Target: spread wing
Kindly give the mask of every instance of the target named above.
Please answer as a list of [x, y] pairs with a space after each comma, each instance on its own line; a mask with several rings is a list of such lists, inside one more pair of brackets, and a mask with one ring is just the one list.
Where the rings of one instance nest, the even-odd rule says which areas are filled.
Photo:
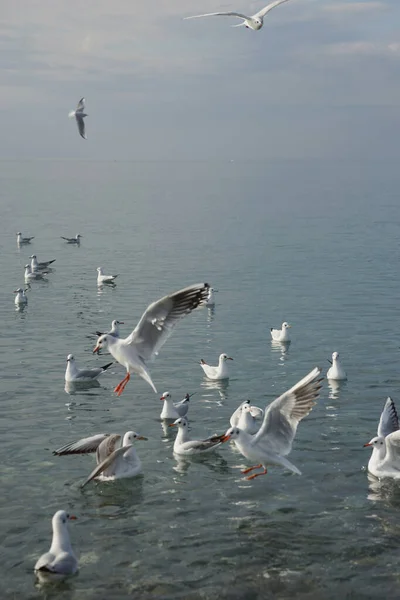
[[85, 132], [85, 127], [84, 118], [78, 114], [76, 114], [76, 120], [79, 132], [82, 138], [87, 139]]
[[53, 452], [54, 455], [81, 454], [96, 452], [100, 444], [111, 435], [107, 433], [103, 433], [101, 434], [97, 434], [93, 436], [80, 439], [78, 441], [67, 444]]
[[121, 435], [117, 434], [111, 434], [104, 439], [99, 445], [96, 452], [96, 456], [97, 464], [99, 464], [111, 455], [115, 451], [121, 440]]
[[106, 458], [99, 464], [96, 467], [91, 473], [84, 483], [82, 484], [81, 489], [88, 484], [88, 483], [107, 469], [112, 466], [116, 469], [119, 461], [123, 456], [127, 450], [128, 450], [133, 446], [130, 444], [117, 449], [114, 451]]
[[256, 17], [263, 17], [270, 11], [274, 8], [283, 3], [289, 1], [287, 0], [276, 0], [265, 7], [253, 16]]
[[127, 339], [127, 343], [135, 346], [140, 358], [145, 362], [152, 358], [161, 348], [167, 340], [180, 320], [198, 307], [205, 305], [208, 296], [209, 286], [207, 283], [200, 283], [188, 287], [166, 296], [151, 304], [146, 310], [142, 316], [137, 326]]
[[[233, 16], [244, 19], [248, 19], [248, 17], [247, 16], [240, 13], [234, 12], [213, 12], [215, 13], [210, 13], [192, 16], [186, 17], [185, 16], [184, 20], [188, 20], [190, 19], [206, 17], [211, 16]], [[279, 0], [282, 1], [287, 1], [285, 0]]]
[[79, 101], [76, 108], [76, 111], [83, 111], [85, 108], [85, 99], [83, 96]]
[[385, 405], [380, 418], [377, 435], [380, 437], [385, 437], [394, 432], [399, 430], [399, 424], [398, 417], [395, 405], [393, 400], [389, 396], [386, 401]]
[[253, 439], [253, 443], [273, 445], [274, 451], [284, 456], [290, 452], [293, 440], [295, 436], [298, 424], [312, 409], [319, 394], [322, 378], [318, 378], [321, 372], [320, 368], [316, 367], [305, 377], [289, 390], [275, 400], [266, 408], [262, 425], [260, 429]]

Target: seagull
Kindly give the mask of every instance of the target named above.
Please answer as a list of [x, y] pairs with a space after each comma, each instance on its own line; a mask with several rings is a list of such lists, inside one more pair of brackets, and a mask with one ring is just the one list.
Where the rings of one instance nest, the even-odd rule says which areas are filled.
[[89, 115], [84, 113], [85, 105], [85, 98], [83, 97], [79, 101], [75, 110], [70, 112], [69, 115], [70, 118], [75, 117], [80, 135], [86, 140], [87, 138], [85, 131], [85, 127], [84, 118]]
[[29, 281], [40, 279], [44, 279], [44, 275], [46, 275], [49, 273], [46, 271], [37, 271], [33, 272], [30, 265], [28, 264], [26, 265], [25, 266], [25, 274], [24, 272], [25, 283], [29, 283]]
[[378, 426], [377, 437], [372, 438], [364, 447], [372, 447], [373, 451], [368, 464], [368, 471], [378, 478], [385, 477], [400, 478], [400, 430], [398, 417], [394, 401], [389, 396], [385, 403]]
[[214, 293], [219, 291], [211, 287], [210, 288], [209, 295], [207, 299], [206, 306], [206, 307], [211, 308], [215, 306], [215, 300]]
[[19, 288], [13, 291], [15, 292], [13, 293], [17, 294], [14, 301], [16, 306], [21, 305], [25, 305], [28, 303], [28, 299], [25, 293], [30, 288], [22, 289], [24, 288]]
[[128, 337], [123, 339], [107, 335], [100, 336], [94, 349], [94, 353], [106, 345], [114, 358], [125, 367], [127, 372], [125, 377], [116, 387], [114, 391], [120, 396], [128, 383], [132, 371], [141, 377], [151, 386], [155, 393], [158, 393], [147, 368], [147, 362], [156, 355], [169, 337], [180, 320], [197, 308], [204, 305], [208, 295], [209, 287], [208, 283], [199, 283], [188, 287], [166, 296], [148, 306], [136, 327]]
[[37, 260], [37, 256], [36, 255], [32, 255], [28, 258], [31, 258], [31, 271], [33, 272], [42, 271], [49, 267], [49, 265], [53, 263], [56, 259], [39, 263]]
[[75, 237], [71, 238], [63, 237], [65, 236], [60, 236], [60, 238], [66, 240], [68, 244], [80, 244], [80, 239], [82, 236], [78, 232]]
[[211, 366], [206, 363], [202, 358], [200, 364], [207, 378], [213, 380], [221, 380], [229, 378], [229, 373], [228, 368], [226, 362], [228, 360], [233, 360], [233, 358], [229, 357], [225, 354], [221, 354], [219, 357], [219, 362], [218, 366]]
[[186, 415], [188, 411], [190, 398], [193, 394], [186, 393], [184, 399], [177, 403], [172, 402], [171, 394], [165, 391], [159, 400], [164, 401], [163, 408], [160, 417], [163, 420], [175, 420]]
[[111, 325], [111, 329], [110, 331], [106, 333], [98, 331], [95, 332], [98, 337], [104, 335], [109, 335], [118, 338], [120, 337], [119, 329], [119, 325], [123, 324], [125, 323], [117, 320], [113, 320]]
[[19, 245], [28, 244], [34, 239], [34, 235], [33, 237], [22, 237], [21, 231], [16, 233], [17, 237], [17, 244]]
[[90, 368], [86, 369], [79, 369], [77, 366], [73, 355], [69, 354], [67, 357], [67, 365], [65, 375], [65, 382], [87, 382], [95, 380], [111, 366], [113, 362], [107, 364], [101, 367]]
[[239, 406], [230, 417], [230, 423], [231, 427], [237, 427], [241, 416], [242, 411], [244, 406], [248, 406], [250, 410], [250, 414], [257, 419], [263, 418], [264, 412], [260, 407], [252, 406], [250, 400], [247, 400], [242, 403]]
[[72, 549], [69, 536], [67, 525], [68, 520], [76, 520], [75, 516], [69, 514], [63, 510], [59, 510], [54, 515], [52, 519], [52, 526], [53, 534], [52, 543], [49, 551], [42, 555], [35, 564], [34, 571], [39, 580], [43, 582], [64, 578], [77, 572], [78, 568], [78, 561]]
[[169, 427], [178, 426], [178, 433], [175, 440], [173, 448], [173, 453], [181, 455], [199, 455], [216, 449], [222, 442], [223, 435], [215, 435], [204, 440], [188, 440], [188, 422], [185, 417], [181, 417], [169, 425]]
[[287, 322], [283, 322], [282, 325], [281, 329], [276, 329], [272, 328], [270, 329], [271, 333], [272, 340], [282, 342], [291, 342], [290, 337], [288, 329], [292, 327]]
[[278, 465], [300, 475], [300, 470], [285, 457], [290, 453], [299, 422], [311, 411], [319, 394], [322, 378], [319, 378], [322, 369], [316, 367], [307, 375], [290, 389], [275, 400], [266, 408], [263, 421], [259, 430], [254, 436], [242, 430], [237, 426], [228, 429], [222, 441], [233, 440], [241, 454], [250, 460], [258, 461], [258, 464], [241, 472], [246, 474], [255, 469], [264, 468], [263, 472], [251, 475], [247, 479], [253, 479], [258, 476], [267, 474], [267, 465]]
[[240, 416], [237, 425], [239, 429], [253, 436], [258, 431], [260, 427], [260, 423], [257, 422], [257, 418], [252, 414], [251, 408], [249, 404], [243, 404]]
[[338, 352], [333, 352], [332, 357], [332, 361], [328, 360], [332, 365], [329, 369], [327, 373], [327, 379], [338, 380], [336, 381], [343, 380], [347, 380], [347, 375], [342, 366], [339, 360], [339, 356]]
[[141, 462], [133, 446], [134, 440], [148, 440], [134, 431], [129, 431], [124, 434], [123, 441], [120, 434], [98, 434], [90, 437], [84, 438], [72, 443], [65, 445], [52, 453], [59, 456], [74, 454], [84, 454], [96, 452], [96, 459], [97, 465], [81, 487], [83, 487], [93, 479], [96, 478], [103, 481], [107, 481], [136, 476], [142, 472]]
[[97, 279], [97, 285], [102, 285], [106, 283], [107, 284], [109, 283], [114, 284], [114, 281], [118, 275], [104, 275], [103, 272], [103, 267], [98, 267], [97, 270], [98, 274]]
[[232, 26], [237, 27], [244, 26], [249, 29], [256, 30], [254, 31], [260, 30], [263, 26], [263, 20], [266, 14], [274, 8], [279, 5], [289, 0], [276, 0], [269, 4], [258, 12], [251, 16], [247, 16], [241, 13], [235, 12], [220, 12], [210, 13], [186, 17], [184, 18], [185, 20], [189, 19], [212, 16], [233, 16], [238, 18], [243, 19], [243, 22], [237, 25]]

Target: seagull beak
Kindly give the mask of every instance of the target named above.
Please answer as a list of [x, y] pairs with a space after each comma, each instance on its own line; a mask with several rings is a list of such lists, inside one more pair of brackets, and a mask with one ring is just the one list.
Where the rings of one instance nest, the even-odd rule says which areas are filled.
[[223, 435], [224, 436], [221, 436], [220, 440], [222, 441], [220, 442], [225, 442], [230, 440], [231, 436], [229, 435]]
[[231, 357], [227, 357], [227, 360], [232, 360], [233, 362], [233, 358]]
[[330, 364], [332, 365], [332, 361], [329, 359], [327, 359]]
[[289, 328], [293, 327], [289, 324], [286, 326]]
[[164, 401], [165, 399], [164, 395], [163, 397], [162, 395], [160, 398], [161, 401]]
[[98, 353], [100, 349], [100, 348], [98, 345], [94, 348], [93, 353]]
[[367, 443], [362, 446], [364, 447], [368, 447], [373, 445], [371, 443]]
[[171, 427], [174, 427], [175, 425], [175, 423], [172, 423], [167, 426]]
[[148, 438], [143, 436], [139, 436], [138, 435], [137, 440], [147, 441], [148, 439]]
[[74, 515], [70, 515], [69, 518], [69, 520], [77, 520], [77, 517]]

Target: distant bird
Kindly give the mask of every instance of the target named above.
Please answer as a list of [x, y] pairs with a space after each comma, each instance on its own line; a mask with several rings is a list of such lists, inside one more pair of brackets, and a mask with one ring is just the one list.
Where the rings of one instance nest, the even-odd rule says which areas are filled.
[[25, 305], [28, 303], [28, 299], [25, 293], [30, 288], [22, 289], [24, 288], [19, 288], [13, 291], [16, 295], [14, 301], [16, 305]]
[[79, 132], [82, 138], [87, 139], [85, 131], [85, 127], [84, 118], [88, 116], [84, 111], [85, 107], [85, 98], [83, 97], [79, 101], [75, 110], [70, 112], [69, 115], [70, 118], [75, 117]]
[[44, 276], [48, 274], [48, 272], [46, 271], [37, 271], [33, 272], [30, 265], [28, 264], [26, 265], [25, 266], [25, 274], [24, 272], [25, 283], [28, 283], [33, 280], [44, 279]]
[[43, 582], [47, 581], [58, 580], [74, 574], [78, 569], [78, 561], [72, 549], [69, 536], [67, 525], [68, 520], [76, 520], [75, 516], [69, 514], [63, 510], [59, 510], [54, 515], [52, 519], [52, 525], [53, 535], [50, 550], [41, 556], [36, 563], [34, 569], [35, 574], [39, 580]]
[[160, 350], [180, 320], [197, 308], [204, 305], [208, 296], [209, 286], [206, 282], [190, 286], [166, 296], [149, 305], [145, 311], [136, 327], [128, 337], [123, 339], [107, 335], [100, 336], [94, 349], [94, 353], [106, 345], [112, 355], [127, 371], [125, 378], [113, 390], [120, 396], [128, 383], [131, 371], [136, 373], [146, 381], [157, 394], [156, 388], [151, 378], [147, 364]]
[[81, 487], [83, 487], [93, 479], [97, 478], [104, 481], [136, 476], [141, 473], [142, 469], [140, 460], [133, 445], [136, 440], [148, 440], [134, 431], [127, 431], [123, 438], [118, 434], [99, 434], [89, 437], [81, 439], [76, 442], [70, 443], [53, 452], [54, 455], [84, 454], [96, 452], [96, 459], [97, 465]]
[[332, 357], [332, 361], [328, 360], [332, 365], [329, 369], [327, 373], [327, 379], [338, 380], [336, 381], [343, 380], [347, 380], [347, 375], [341, 364], [339, 360], [339, 352], [333, 352]]
[[264, 468], [263, 472], [254, 474], [247, 478], [250, 479], [267, 474], [267, 465], [274, 465], [281, 466], [297, 474], [301, 474], [298, 468], [285, 457], [291, 452], [293, 442], [299, 422], [310, 413], [317, 400], [321, 386], [320, 370], [317, 366], [305, 377], [266, 407], [261, 427], [255, 435], [251, 435], [242, 430], [238, 426], [228, 429], [222, 441], [233, 440], [237, 448], [243, 456], [252, 461], [260, 463], [241, 472], [245, 475], [255, 469]]
[[190, 396], [187, 392], [184, 399], [177, 403], [173, 403], [171, 396], [169, 392], [164, 392], [160, 399], [163, 401], [163, 408], [161, 413], [160, 418], [164, 420], [175, 420], [180, 417], [184, 417], [187, 413], [189, 408], [189, 403], [191, 395]]
[[82, 236], [78, 233], [75, 237], [71, 238], [63, 237], [65, 236], [60, 236], [62, 240], [63, 239], [66, 240], [68, 244], [80, 244], [80, 239]]
[[118, 273], [117, 275], [104, 275], [103, 272], [103, 267], [98, 267], [97, 270], [98, 274], [97, 279], [97, 285], [110, 284], [108, 283], [114, 284], [116, 277], [118, 277]]
[[21, 231], [16, 233], [17, 237], [17, 243], [18, 245], [29, 244], [34, 238], [34, 236], [30, 237], [22, 237]]
[[42, 271], [49, 267], [50, 264], [54, 263], [56, 259], [50, 260], [51, 261], [39, 262], [37, 261], [37, 257], [36, 255], [32, 255], [30, 256], [31, 260], [31, 271], [33, 272]]
[[219, 362], [218, 366], [211, 366], [206, 363], [202, 358], [200, 364], [207, 378], [213, 380], [221, 380], [229, 378], [229, 372], [228, 367], [226, 363], [227, 360], [233, 360], [233, 358], [229, 357], [225, 354], [221, 354], [219, 357]]
[[243, 20], [243, 22], [237, 25], [232, 26], [235, 27], [245, 26], [245, 27], [256, 31], [261, 29], [263, 26], [263, 20], [266, 14], [274, 8], [283, 3], [289, 0], [276, 0], [265, 7], [258, 12], [251, 16], [247, 16], [241, 13], [235, 12], [220, 12], [210, 13], [186, 17], [184, 19], [189, 19], [205, 17], [212, 16], [233, 16], [239, 18]]
[[87, 382], [92, 381], [96, 379], [110, 367], [113, 363], [113, 361], [101, 367], [90, 368], [84, 369], [79, 369], [76, 364], [75, 360], [72, 354], [67, 355], [67, 365], [65, 375], [65, 382]]
[[207, 297], [206, 307], [211, 308], [215, 306], [215, 298], [214, 293], [219, 291], [211, 287], [210, 289], [208, 299]]
[[394, 401], [389, 396], [385, 403], [378, 426], [377, 437], [372, 438], [368, 443], [364, 444], [364, 447], [372, 447], [373, 451], [368, 464], [368, 471], [378, 478], [383, 477], [400, 478], [400, 434], [399, 421]]
[[119, 329], [119, 325], [124, 324], [124, 322], [121, 322], [117, 320], [113, 320], [111, 325], [111, 329], [110, 331], [106, 333], [98, 331], [96, 331], [96, 336], [109, 335], [118, 338], [120, 337]]
[[242, 413], [243, 408], [246, 406], [248, 407], [252, 416], [257, 419], [261, 419], [264, 415], [264, 411], [260, 408], [252, 405], [250, 400], [245, 400], [247, 401], [242, 402], [239, 406], [230, 417], [230, 425], [233, 427], [237, 427]]
[[215, 435], [209, 438], [202, 440], [189, 440], [188, 429], [188, 421], [184, 416], [169, 425], [169, 427], [178, 426], [178, 433], [175, 440], [173, 448], [173, 453], [180, 455], [198, 455], [215, 450], [222, 442], [223, 435]]
[[276, 329], [272, 328], [270, 329], [271, 335], [273, 341], [284, 342], [291, 342], [290, 337], [288, 329], [292, 327], [287, 322], [283, 322], [282, 325], [281, 329]]

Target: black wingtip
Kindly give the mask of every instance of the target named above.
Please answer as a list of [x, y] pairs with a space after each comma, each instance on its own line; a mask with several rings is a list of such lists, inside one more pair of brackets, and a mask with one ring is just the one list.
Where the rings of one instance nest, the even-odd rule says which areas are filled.
[[101, 370], [106, 370], [114, 363], [112, 362], [110, 363], [109, 363], [101, 367], [103, 369]]

